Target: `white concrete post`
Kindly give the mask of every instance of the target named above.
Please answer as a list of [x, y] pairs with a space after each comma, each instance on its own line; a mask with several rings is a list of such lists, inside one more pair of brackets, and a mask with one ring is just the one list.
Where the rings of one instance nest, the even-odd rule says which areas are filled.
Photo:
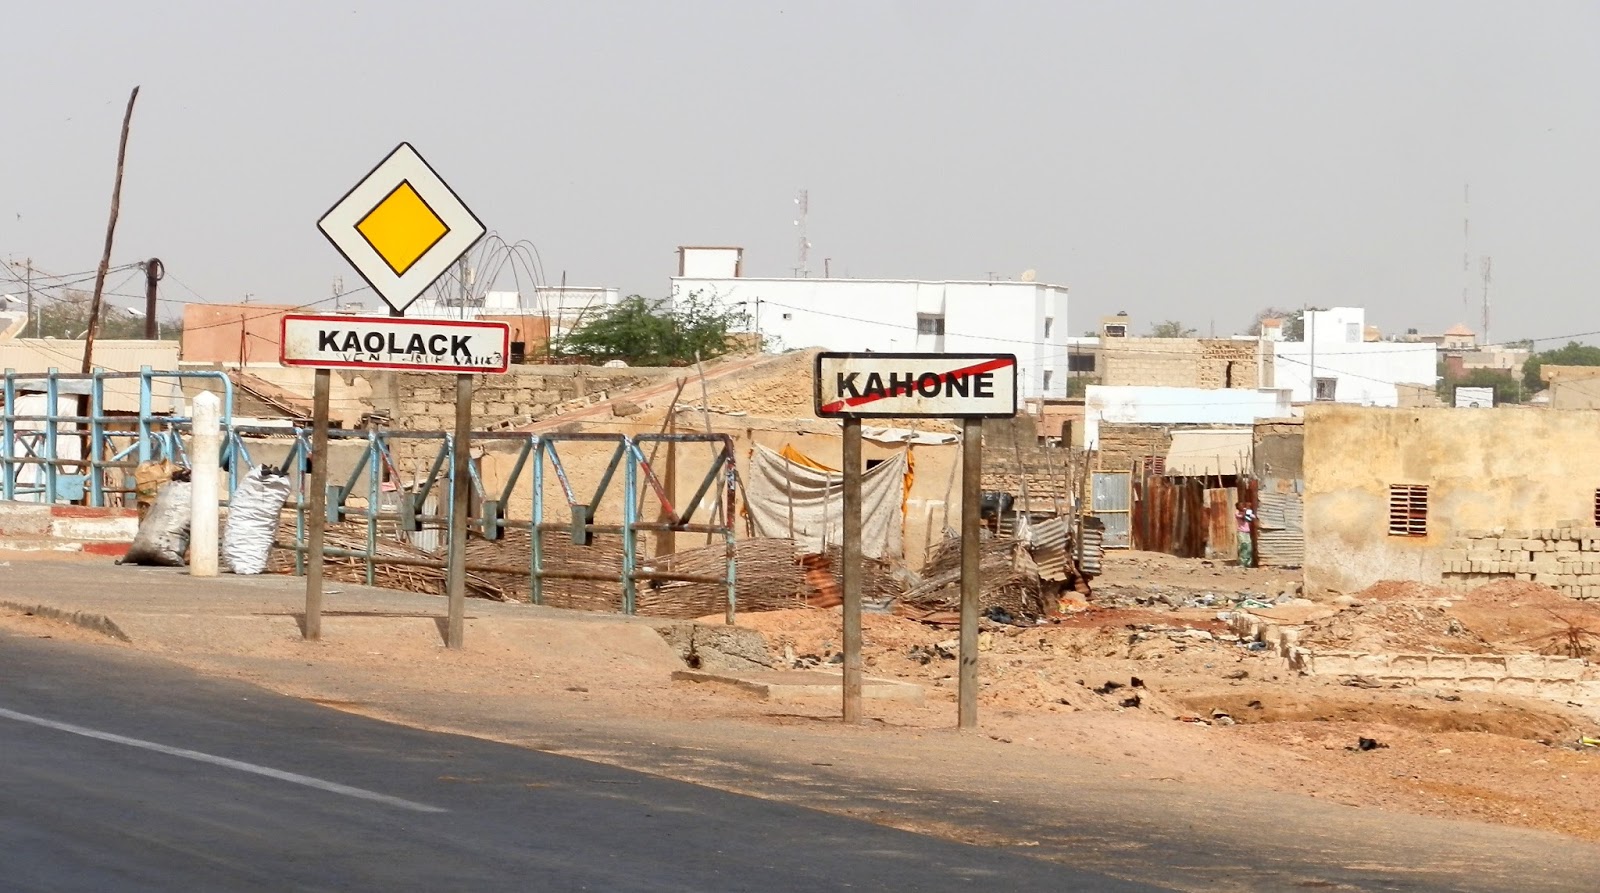
[[213, 577], [218, 575], [218, 545], [220, 457], [222, 444], [220, 426], [220, 404], [217, 395], [203, 392], [193, 400], [193, 435], [190, 453], [192, 488], [190, 550], [190, 575], [198, 577]]

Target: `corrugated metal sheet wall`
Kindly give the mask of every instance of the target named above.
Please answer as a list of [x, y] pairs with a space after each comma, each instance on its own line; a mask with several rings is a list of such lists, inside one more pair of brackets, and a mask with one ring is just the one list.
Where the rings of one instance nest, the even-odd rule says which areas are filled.
[[1130, 509], [1131, 505], [1130, 472], [1096, 472], [1091, 475], [1092, 492], [1091, 511], [1104, 522], [1103, 544], [1105, 548], [1127, 548], [1131, 545], [1130, 532]]
[[1297, 568], [1302, 566], [1305, 554], [1302, 499], [1299, 492], [1276, 493], [1264, 489], [1258, 494], [1259, 506], [1257, 515], [1258, 535], [1258, 565]]

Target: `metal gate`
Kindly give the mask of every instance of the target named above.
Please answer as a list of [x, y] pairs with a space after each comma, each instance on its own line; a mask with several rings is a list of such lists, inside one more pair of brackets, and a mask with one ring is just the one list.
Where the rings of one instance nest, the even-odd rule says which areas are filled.
[[1131, 476], [1130, 472], [1094, 472], [1091, 476], [1091, 512], [1104, 523], [1103, 544], [1104, 548], [1128, 548], [1130, 544], [1130, 498]]

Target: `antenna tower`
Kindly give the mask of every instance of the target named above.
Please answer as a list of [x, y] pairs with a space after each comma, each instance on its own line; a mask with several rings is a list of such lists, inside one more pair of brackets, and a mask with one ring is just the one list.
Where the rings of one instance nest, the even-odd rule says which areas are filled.
[[808, 261], [809, 250], [811, 246], [807, 233], [807, 219], [809, 207], [809, 192], [805, 189], [801, 189], [794, 200], [797, 210], [797, 216], [794, 223], [798, 230], [797, 263], [795, 273], [797, 277], [804, 278], [809, 276]]
[[1470, 290], [1471, 269], [1470, 258], [1470, 184], [1464, 184], [1463, 191], [1463, 271], [1462, 290], [1463, 310], [1467, 310], [1470, 306], [1469, 294]]
[[1486, 255], [1481, 261], [1482, 295], [1482, 344], [1486, 346], [1492, 343], [1490, 339], [1490, 305], [1489, 288], [1492, 278], [1492, 258]]

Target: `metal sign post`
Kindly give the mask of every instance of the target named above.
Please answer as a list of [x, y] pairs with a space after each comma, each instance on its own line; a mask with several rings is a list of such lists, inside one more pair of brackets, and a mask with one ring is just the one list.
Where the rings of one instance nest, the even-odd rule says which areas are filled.
[[[327, 496], [327, 426], [331, 368], [456, 372], [455, 432], [452, 442], [452, 490], [446, 587], [447, 605], [446, 646], [461, 649], [464, 635], [465, 564], [470, 488], [469, 446], [471, 421], [472, 373], [505, 373], [509, 365], [510, 330], [506, 323], [339, 316], [288, 315], [282, 321], [282, 364], [317, 368], [312, 459], [311, 527], [308, 539], [306, 639], [319, 638]], [[318, 220], [318, 228], [384, 300], [397, 316], [474, 246], [485, 233], [485, 226], [412, 146], [403, 142]]]
[[862, 650], [861, 481], [863, 465], [861, 450], [861, 423], [859, 418], [845, 418], [843, 422], [843, 528], [842, 532], [843, 638], [844, 663], [842, 668], [843, 722], [858, 723], [862, 720]]
[[963, 419], [961, 504], [960, 611], [958, 686], [958, 729], [971, 729], [977, 726], [978, 666], [978, 641], [980, 557], [981, 466], [982, 419]]
[[324, 567], [324, 551], [327, 505], [329, 407], [331, 386], [331, 370], [323, 368], [314, 372], [313, 430], [308, 520], [306, 563], [306, 602], [303, 635], [306, 640], [315, 641], [321, 639], [321, 621]]
[[462, 648], [464, 631], [467, 524], [470, 488], [469, 447], [473, 384], [470, 374], [458, 374], [456, 378], [455, 401], [455, 426], [452, 452], [451, 491], [451, 522], [447, 561], [447, 621], [446, 644], [448, 648]]
[[844, 661], [842, 681], [844, 722], [860, 722], [862, 712], [861, 641], [861, 479], [863, 474], [860, 419], [938, 417], [963, 419], [961, 515], [961, 609], [958, 728], [972, 729], [977, 725], [979, 596], [982, 418], [1014, 418], [1018, 401], [1017, 362], [1015, 355], [941, 354], [821, 353], [814, 369], [816, 413], [821, 417], [843, 419], [843, 635]]

